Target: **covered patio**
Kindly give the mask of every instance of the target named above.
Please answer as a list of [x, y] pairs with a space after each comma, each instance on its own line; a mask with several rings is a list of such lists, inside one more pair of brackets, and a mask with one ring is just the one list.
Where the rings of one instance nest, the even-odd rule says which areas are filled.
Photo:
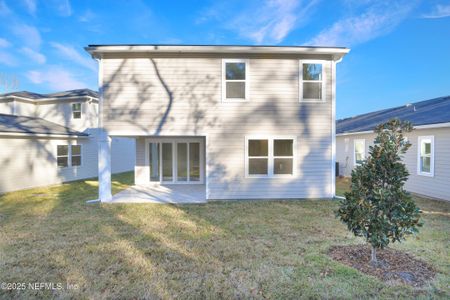
[[109, 203], [162, 203], [183, 204], [202, 203], [206, 203], [206, 188], [204, 184], [149, 184], [145, 185], [135, 185], [112, 196], [111, 200], [104, 202]]

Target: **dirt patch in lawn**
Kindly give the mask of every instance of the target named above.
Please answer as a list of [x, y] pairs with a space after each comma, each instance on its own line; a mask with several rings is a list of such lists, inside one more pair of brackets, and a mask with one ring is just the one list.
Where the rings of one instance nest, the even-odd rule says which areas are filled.
[[389, 284], [407, 284], [416, 287], [420, 287], [435, 276], [436, 272], [431, 266], [424, 262], [415, 258], [407, 253], [391, 249], [377, 250], [377, 256], [381, 266], [375, 267], [370, 264], [370, 248], [365, 245], [351, 245], [349, 246], [334, 246], [330, 248], [329, 255], [335, 260], [352, 267], [366, 274], [374, 276]]

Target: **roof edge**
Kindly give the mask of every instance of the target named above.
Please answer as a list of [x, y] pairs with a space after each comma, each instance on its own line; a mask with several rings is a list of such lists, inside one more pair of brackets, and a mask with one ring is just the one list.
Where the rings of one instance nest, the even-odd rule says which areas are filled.
[[264, 54], [262, 53], [291, 54], [320, 54], [335, 55], [337, 60], [341, 58], [351, 50], [345, 47], [333, 47], [311, 46], [268, 46], [258, 45], [254, 46], [246, 45], [181, 45], [159, 44], [122, 44], [100, 45], [92, 44], [85, 47], [85, 50], [91, 54], [95, 58], [101, 58], [101, 54], [108, 53], [119, 53], [123, 52], [142, 53], [247, 53]]
[[68, 101], [76, 99], [82, 99], [91, 100], [97, 102], [98, 102], [98, 97], [86, 96], [81, 96], [55, 97], [41, 98], [37, 99], [13, 95], [10, 95], [6, 96], [0, 96], [0, 100], [9, 99], [10, 99], [27, 102], [36, 103], [36, 104], [55, 101]]
[[[445, 128], [450, 127], [450, 122], [443, 122], [441, 123], [435, 123], [425, 124], [421, 125], [413, 126], [414, 129], [426, 129], [441, 128]], [[363, 134], [374, 133], [374, 130], [364, 130], [366, 131], [347, 132], [336, 133], [336, 136], [343, 136], [352, 135]]]
[[38, 137], [59, 138], [89, 138], [89, 135], [84, 135], [86, 134], [81, 135], [77, 134], [65, 134], [37, 133], [31, 133], [11, 132], [6, 132], [0, 131], [0, 136], [5, 137], [10, 137], [8, 136], [15, 137]]

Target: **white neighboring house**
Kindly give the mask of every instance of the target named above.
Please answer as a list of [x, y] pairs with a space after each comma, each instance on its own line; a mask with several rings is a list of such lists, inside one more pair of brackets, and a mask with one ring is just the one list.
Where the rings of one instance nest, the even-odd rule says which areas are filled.
[[[76, 180], [98, 176], [98, 141], [101, 134], [98, 124], [98, 93], [88, 89], [81, 89], [50, 94], [41, 94], [26, 92], [16, 92], [0, 95], [0, 193]], [[135, 162], [135, 144], [133, 139], [121, 138], [113, 138], [114, 148], [112, 155], [112, 172], [115, 173], [133, 170]]]
[[332, 198], [335, 192], [335, 105], [336, 65], [350, 50], [337, 47], [261, 46], [151, 45], [91, 45], [85, 49], [99, 61], [99, 70], [101, 121], [107, 136], [99, 151], [100, 173], [99, 192], [101, 201], [112, 201], [109, 162], [111, 153], [108, 139], [123, 136], [136, 139], [135, 184], [140, 185], [177, 185], [176, 190], [202, 189], [206, 199]]
[[450, 96], [446, 96], [402, 106], [369, 113], [337, 121], [336, 150], [336, 157], [339, 164], [339, 175], [350, 176], [353, 168], [361, 161], [365, 159], [376, 135], [372, 132], [376, 125], [383, 123], [393, 118], [410, 121], [414, 125], [414, 130], [406, 135], [412, 146], [405, 155], [404, 160], [410, 175], [405, 187], [408, 191], [435, 198], [450, 200]]

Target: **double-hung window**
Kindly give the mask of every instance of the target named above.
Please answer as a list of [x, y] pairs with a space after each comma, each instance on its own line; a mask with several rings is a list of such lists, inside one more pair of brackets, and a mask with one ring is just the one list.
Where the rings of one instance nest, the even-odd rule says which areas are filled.
[[72, 115], [73, 119], [81, 119], [81, 103], [72, 103]]
[[365, 159], [365, 140], [363, 139], [357, 139], [355, 140], [354, 141], [354, 166], [362, 164]]
[[75, 167], [77, 166], [81, 166], [81, 160], [82, 162], [81, 154], [82, 156], [81, 149], [81, 145], [57, 145], [57, 166], [60, 167], [67, 167], [71, 166]]
[[71, 145], [71, 165], [74, 166], [80, 166], [81, 164], [81, 145]]
[[246, 177], [275, 177], [290, 176], [294, 175], [294, 158], [295, 138], [291, 137], [246, 137]]
[[434, 176], [434, 136], [418, 136], [418, 154], [417, 169], [418, 175], [430, 176]]
[[69, 165], [69, 146], [67, 145], [57, 145], [57, 166], [60, 167], [68, 167]]
[[326, 97], [325, 92], [325, 82], [324, 65], [322, 61], [310, 60], [300, 60], [299, 73], [299, 98], [300, 102], [321, 102], [325, 101]]
[[248, 98], [248, 60], [242, 59], [224, 59], [222, 62], [222, 101], [226, 102], [241, 101], [246, 101]]

